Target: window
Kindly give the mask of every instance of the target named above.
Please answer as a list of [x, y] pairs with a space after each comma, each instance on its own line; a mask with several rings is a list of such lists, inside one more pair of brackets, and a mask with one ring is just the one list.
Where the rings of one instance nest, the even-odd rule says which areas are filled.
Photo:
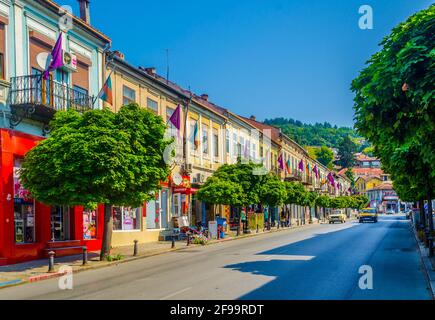
[[89, 240], [96, 239], [97, 237], [97, 210], [84, 209], [83, 214], [83, 239], [85, 240]]
[[113, 219], [113, 230], [118, 231], [136, 230], [140, 230], [141, 222], [141, 208], [119, 207], [113, 207], [112, 211]]
[[209, 153], [208, 136], [209, 135], [208, 126], [204, 124], [202, 126], [202, 139], [203, 153], [204, 155], [208, 155]]
[[226, 130], [226, 153], [229, 154], [230, 154], [230, 134], [229, 130]]
[[158, 114], [158, 102], [156, 102], [156, 101], [149, 98], [147, 98], [147, 107], [153, 111], [154, 113]]
[[238, 154], [239, 157], [243, 156], [242, 155], [243, 152], [244, 154], [245, 150], [245, 141], [244, 137], [241, 136], [240, 139], [240, 150]]
[[233, 133], [233, 156], [234, 158], [237, 157], [238, 153], [238, 138], [236, 133]]
[[123, 88], [123, 105], [127, 105], [136, 101], [136, 91], [124, 85]]
[[6, 33], [5, 26], [4, 24], [0, 22], [0, 77], [1, 79], [5, 79], [5, 62], [6, 44], [5, 37]]
[[14, 181], [14, 214], [15, 236], [15, 243], [35, 243], [35, 209], [34, 200], [28, 198], [29, 194], [27, 190], [22, 187], [19, 174], [19, 170], [22, 166], [22, 159], [17, 157], [14, 161], [13, 179]]
[[4, 54], [2, 53], [0, 53], [0, 77], [1, 79], [5, 79], [5, 67]]
[[219, 157], [219, 140], [218, 131], [217, 129], [213, 129], [213, 153], [215, 158]]
[[172, 108], [168, 106], [166, 108], [166, 118], [167, 126], [170, 138], [171, 137], [176, 137], [177, 135], [177, 130], [173, 123], [169, 121], [175, 110]]

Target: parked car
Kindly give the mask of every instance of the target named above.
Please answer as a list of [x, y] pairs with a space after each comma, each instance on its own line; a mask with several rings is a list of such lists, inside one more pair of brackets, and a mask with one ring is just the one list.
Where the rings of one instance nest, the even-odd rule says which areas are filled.
[[376, 223], [378, 222], [378, 214], [376, 209], [374, 208], [366, 208], [361, 211], [359, 215], [359, 223], [363, 223], [369, 221]]
[[411, 219], [411, 218], [413, 211], [412, 210], [408, 210], [407, 212], [406, 210], [405, 216], [407, 220]]
[[329, 224], [332, 224], [336, 222], [345, 223], [347, 218], [343, 210], [333, 210], [329, 217]]
[[387, 215], [390, 215], [395, 214], [395, 213], [394, 209], [388, 209], [386, 212]]

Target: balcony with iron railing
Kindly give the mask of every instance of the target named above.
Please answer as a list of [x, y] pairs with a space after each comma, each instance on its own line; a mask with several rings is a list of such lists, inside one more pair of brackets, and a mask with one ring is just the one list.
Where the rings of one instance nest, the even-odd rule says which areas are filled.
[[11, 126], [15, 126], [25, 117], [45, 123], [50, 121], [56, 111], [67, 110], [75, 110], [82, 113], [93, 108], [94, 98], [85, 92], [74, 89], [65, 84], [60, 83], [51, 79], [46, 80], [40, 75], [29, 75], [11, 78], [11, 84], [9, 92], [9, 103], [11, 107], [12, 116], [11, 121]]
[[286, 174], [285, 180], [288, 181], [302, 181], [303, 179], [303, 175], [301, 171], [294, 169], [295, 170], [290, 170], [292, 171], [288, 174]]

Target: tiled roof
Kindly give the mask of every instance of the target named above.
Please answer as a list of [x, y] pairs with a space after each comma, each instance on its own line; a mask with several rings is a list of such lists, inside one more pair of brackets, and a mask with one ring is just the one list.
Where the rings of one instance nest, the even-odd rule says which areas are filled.
[[[384, 172], [382, 169], [378, 168], [364, 168], [354, 167], [352, 169], [356, 177], [367, 176], [380, 176], [384, 174]], [[346, 168], [339, 171], [339, 174], [344, 174], [346, 173], [348, 169]]]
[[379, 161], [379, 159], [375, 157], [371, 157], [366, 155], [362, 153], [359, 153], [355, 155], [356, 160], [361, 162], [364, 161]]

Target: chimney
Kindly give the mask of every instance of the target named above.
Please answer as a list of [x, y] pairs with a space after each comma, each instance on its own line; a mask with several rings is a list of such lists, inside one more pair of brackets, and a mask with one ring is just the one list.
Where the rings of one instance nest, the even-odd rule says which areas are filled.
[[80, 19], [84, 21], [85, 23], [90, 24], [90, 0], [78, 0], [80, 9]]
[[117, 50], [113, 51], [113, 53], [114, 55], [122, 60], [125, 60], [125, 55], [120, 51]]
[[251, 115], [250, 118], [251, 120], [256, 121], [256, 117], [253, 115]]
[[202, 99], [206, 101], [208, 101], [209, 95], [207, 94], [202, 94], [201, 96], [201, 100]]
[[139, 67], [140, 70], [144, 71], [148, 74], [152, 76], [155, 76], [156, 74], [156, 68], [154, 67]]

